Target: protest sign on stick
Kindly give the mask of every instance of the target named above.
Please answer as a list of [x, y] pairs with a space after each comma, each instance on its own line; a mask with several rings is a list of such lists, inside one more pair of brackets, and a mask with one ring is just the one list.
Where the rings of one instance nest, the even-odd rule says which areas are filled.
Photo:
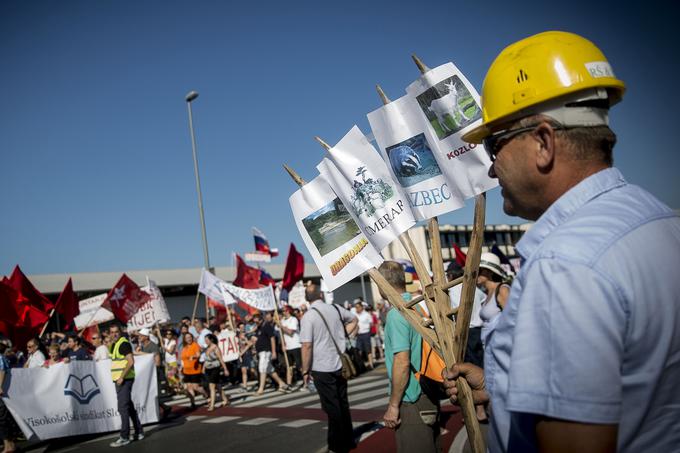
[[[382, 259], [379, 253], [370, 243], [352, 217], [347, 208], [329, 185], [321, 176], [306, 184], [296, 175], [301, 184], [299, 189], [289, 199], [294, 218], [300, 234], [329, 288], [333, 290], [360, 275], [368, 269], [381, 263]], [[284, 166], [290, 174], [294, 174], [290, 168]]]

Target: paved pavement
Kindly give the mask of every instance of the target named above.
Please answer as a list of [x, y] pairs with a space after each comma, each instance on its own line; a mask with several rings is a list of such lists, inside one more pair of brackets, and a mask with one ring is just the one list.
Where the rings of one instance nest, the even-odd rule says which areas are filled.
[[[165, 453], [179, 451], [198, 453], [204, 449], [213, 453], [244, 448], [249, 452], [288, 452], [313, 453], [325, 451], [327, 430], [327, 417], [321, 409], [317, 393], [311, 394], [305, 390], [284, 394], [270, 388], [261, 397], [252, 393], [243, 393], [236, 389], [228, 389], [227, 393], [231, 400], [231, 406], [208, 412], [200, 397], [196, 401], [199, 407], [192, 410], [188, 398], [178, 396], [169, 403], [173, 411], [167, 421], [145, 427], [146, 438], [142, 441], [132, 443], [120, 450]], [[388, 401], [388, 388], [385, 367], [381, 367], [350, 381], [348, 391], [355, 433], [359, 446], [355, 451], [359, 453], [369, 453], [390, 452], [395, 450], [393, 432], [383, 427], [380, 421]], [[108, 444], [116, 438], [117, 433], [92, 436], [81, 436], [22, 446], [29, 451], [41, 452], [93, 451], [111, 451]], [[458, 408], [445, 403], [442, 409], [442, 450], [446, 453], [463, 426]]]

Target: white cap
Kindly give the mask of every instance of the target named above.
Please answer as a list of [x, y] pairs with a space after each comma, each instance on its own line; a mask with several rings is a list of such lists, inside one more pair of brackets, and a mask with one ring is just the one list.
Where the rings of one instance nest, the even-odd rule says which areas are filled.
[[146, 337], [151, 337], [151, 331], [150, 329], [145, 327], [145, 328], [140, 329], [138, 333], [139, 335], [148, 336]]

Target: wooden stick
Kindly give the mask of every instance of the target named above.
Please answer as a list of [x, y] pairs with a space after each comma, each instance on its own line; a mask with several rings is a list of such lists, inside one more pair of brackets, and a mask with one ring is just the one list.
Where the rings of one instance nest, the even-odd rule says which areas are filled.
[[236, 331], [231, 314], [231, 310], [229, 305], [224, 305], [226, 306], [228, 321], [232, 331]]
[[39, 338], [42, 338], [51, 319], [56, 310], [56, 308], [53, 308], [50, 312], [48, 319], [45, 323], [39, 334]]
[[382, 294], [386, 296], [390, 304], [397, 309], [404, 317], [415, 329], [433, 348], [439, 352], [439, 344], [435, 333], [433, 330], [423, 326], [422, 318], [418, 313], [411, 309], [406, 308], [402, 296], [380, 273], [375, 267], [368, 270], [369, 275], [379, 288]]
[[315, 138], [322, 146], [327, 151], [331, 149], [331, 146], [318, 136], [315, 136]]
[[390, 103], [391, 101], [386, 95], [379, 84], [377, 84], [376, 87], [376, 89], [383, 103], [383, 105], [386, 105]]
[[[447, 290], [463, 282], [463, 277], [459, 277], [459, 278], [453, 280], [443, 285], [442, 288], [443, 290]], [[406, 308], [411, 308], [420, 302], [424, 300], [424, 296], [417, 296], [410, 301], [406, 303]]]
[[412, 58], [419, 70], [420, 70], [421, 74], [424, 74], [430, 70], [430, 68], [423, 63], [415, 54], [412, 54]]
[[280, 318], [278, 314], [278, 309], [274, 309], [274, 316], [275, 322], [279, 329], [280, 338], [284, 357], [287, 371], [288, 372], [290, 365], [288, 357], [286, 350], [285, 341], [283, 334], [283, 330], [281, 325]]
[[305, 180], [300, 177], [295, 171], [288, 166], [288, 165], [285, 164], [283, 165], [285, 169], [297, 184], [301, 187], [306, 184]]
[[457, 347], [456, 356], [459, 361], [463, 360], [468, 337], [468, 331], [469, 323], [471, 318], [482, 246], [485, 221], [485, 210], [486, 194], [477, 195], [475, 202], [474, 225], [470, 244], [467, 254], [466, 262], [464, 270], [464, 279], [461, 294], [461, 300], [457, 316], [456, 328], [454, 333]]
[[[462, 358], [457, 355], [460, 348], [459, 337], [455, 335], [456, 331], [465, 333], [466, 339], [469, 328], [470, 315], [464, 320], [460, 315], [461, 307], [459, 307], [459, 313], [454, 324], [448, 316], [451, 310], [449, 297], [447, 293], [441, 290], [441, 286], [445, 279], [438, 221], [436, 217], [430, 219], [428, 225], [432, 254], [432, 261], [436, 303], [438, 311], [438, 316], [433, 318], [440, 340], [445, 351], [449, 353], [450, 357], [444, 356], [447, 368], [458, 362], [462, 362]], [[473, 451], [481, 452], [486, 450], [483, 436], [477, 419], [471, 391], [466, 380], [458, 379], [456, 383], [459, 393], [462, 397], [460, 403], [465, 424]], [[469, 299], [469, 307], [462, 306], [463, 313], [471, 313], [473, 299]]]
[[194, 304], [191, 322], [193, 326], [193, 324], [196, 317], [197, 306], [200, 294], [200, 293], [197, 288], [197, 292]]

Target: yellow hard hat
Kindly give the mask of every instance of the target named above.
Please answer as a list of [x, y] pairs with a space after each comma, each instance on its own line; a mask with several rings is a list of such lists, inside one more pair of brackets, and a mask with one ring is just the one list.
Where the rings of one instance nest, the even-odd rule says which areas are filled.
[[606, 89], [609, 106], [613, 105], [621, 100], [625, 89], [624, 83], [615, 77], [611, 67], [603, 53], [590, 41], [576, 34], [557, 31], [548, 31], [523, 39], [505, 48], [494, 61], [488, 71], [483, 84], [481, 100], [483, 123], [470, 131], [462, 137], [466, 142], [479, 143], [490, 134], [493, 126], [514, 118], [519, 118], [539, 111], [536, 106], [547, 101], [590, 89]]

